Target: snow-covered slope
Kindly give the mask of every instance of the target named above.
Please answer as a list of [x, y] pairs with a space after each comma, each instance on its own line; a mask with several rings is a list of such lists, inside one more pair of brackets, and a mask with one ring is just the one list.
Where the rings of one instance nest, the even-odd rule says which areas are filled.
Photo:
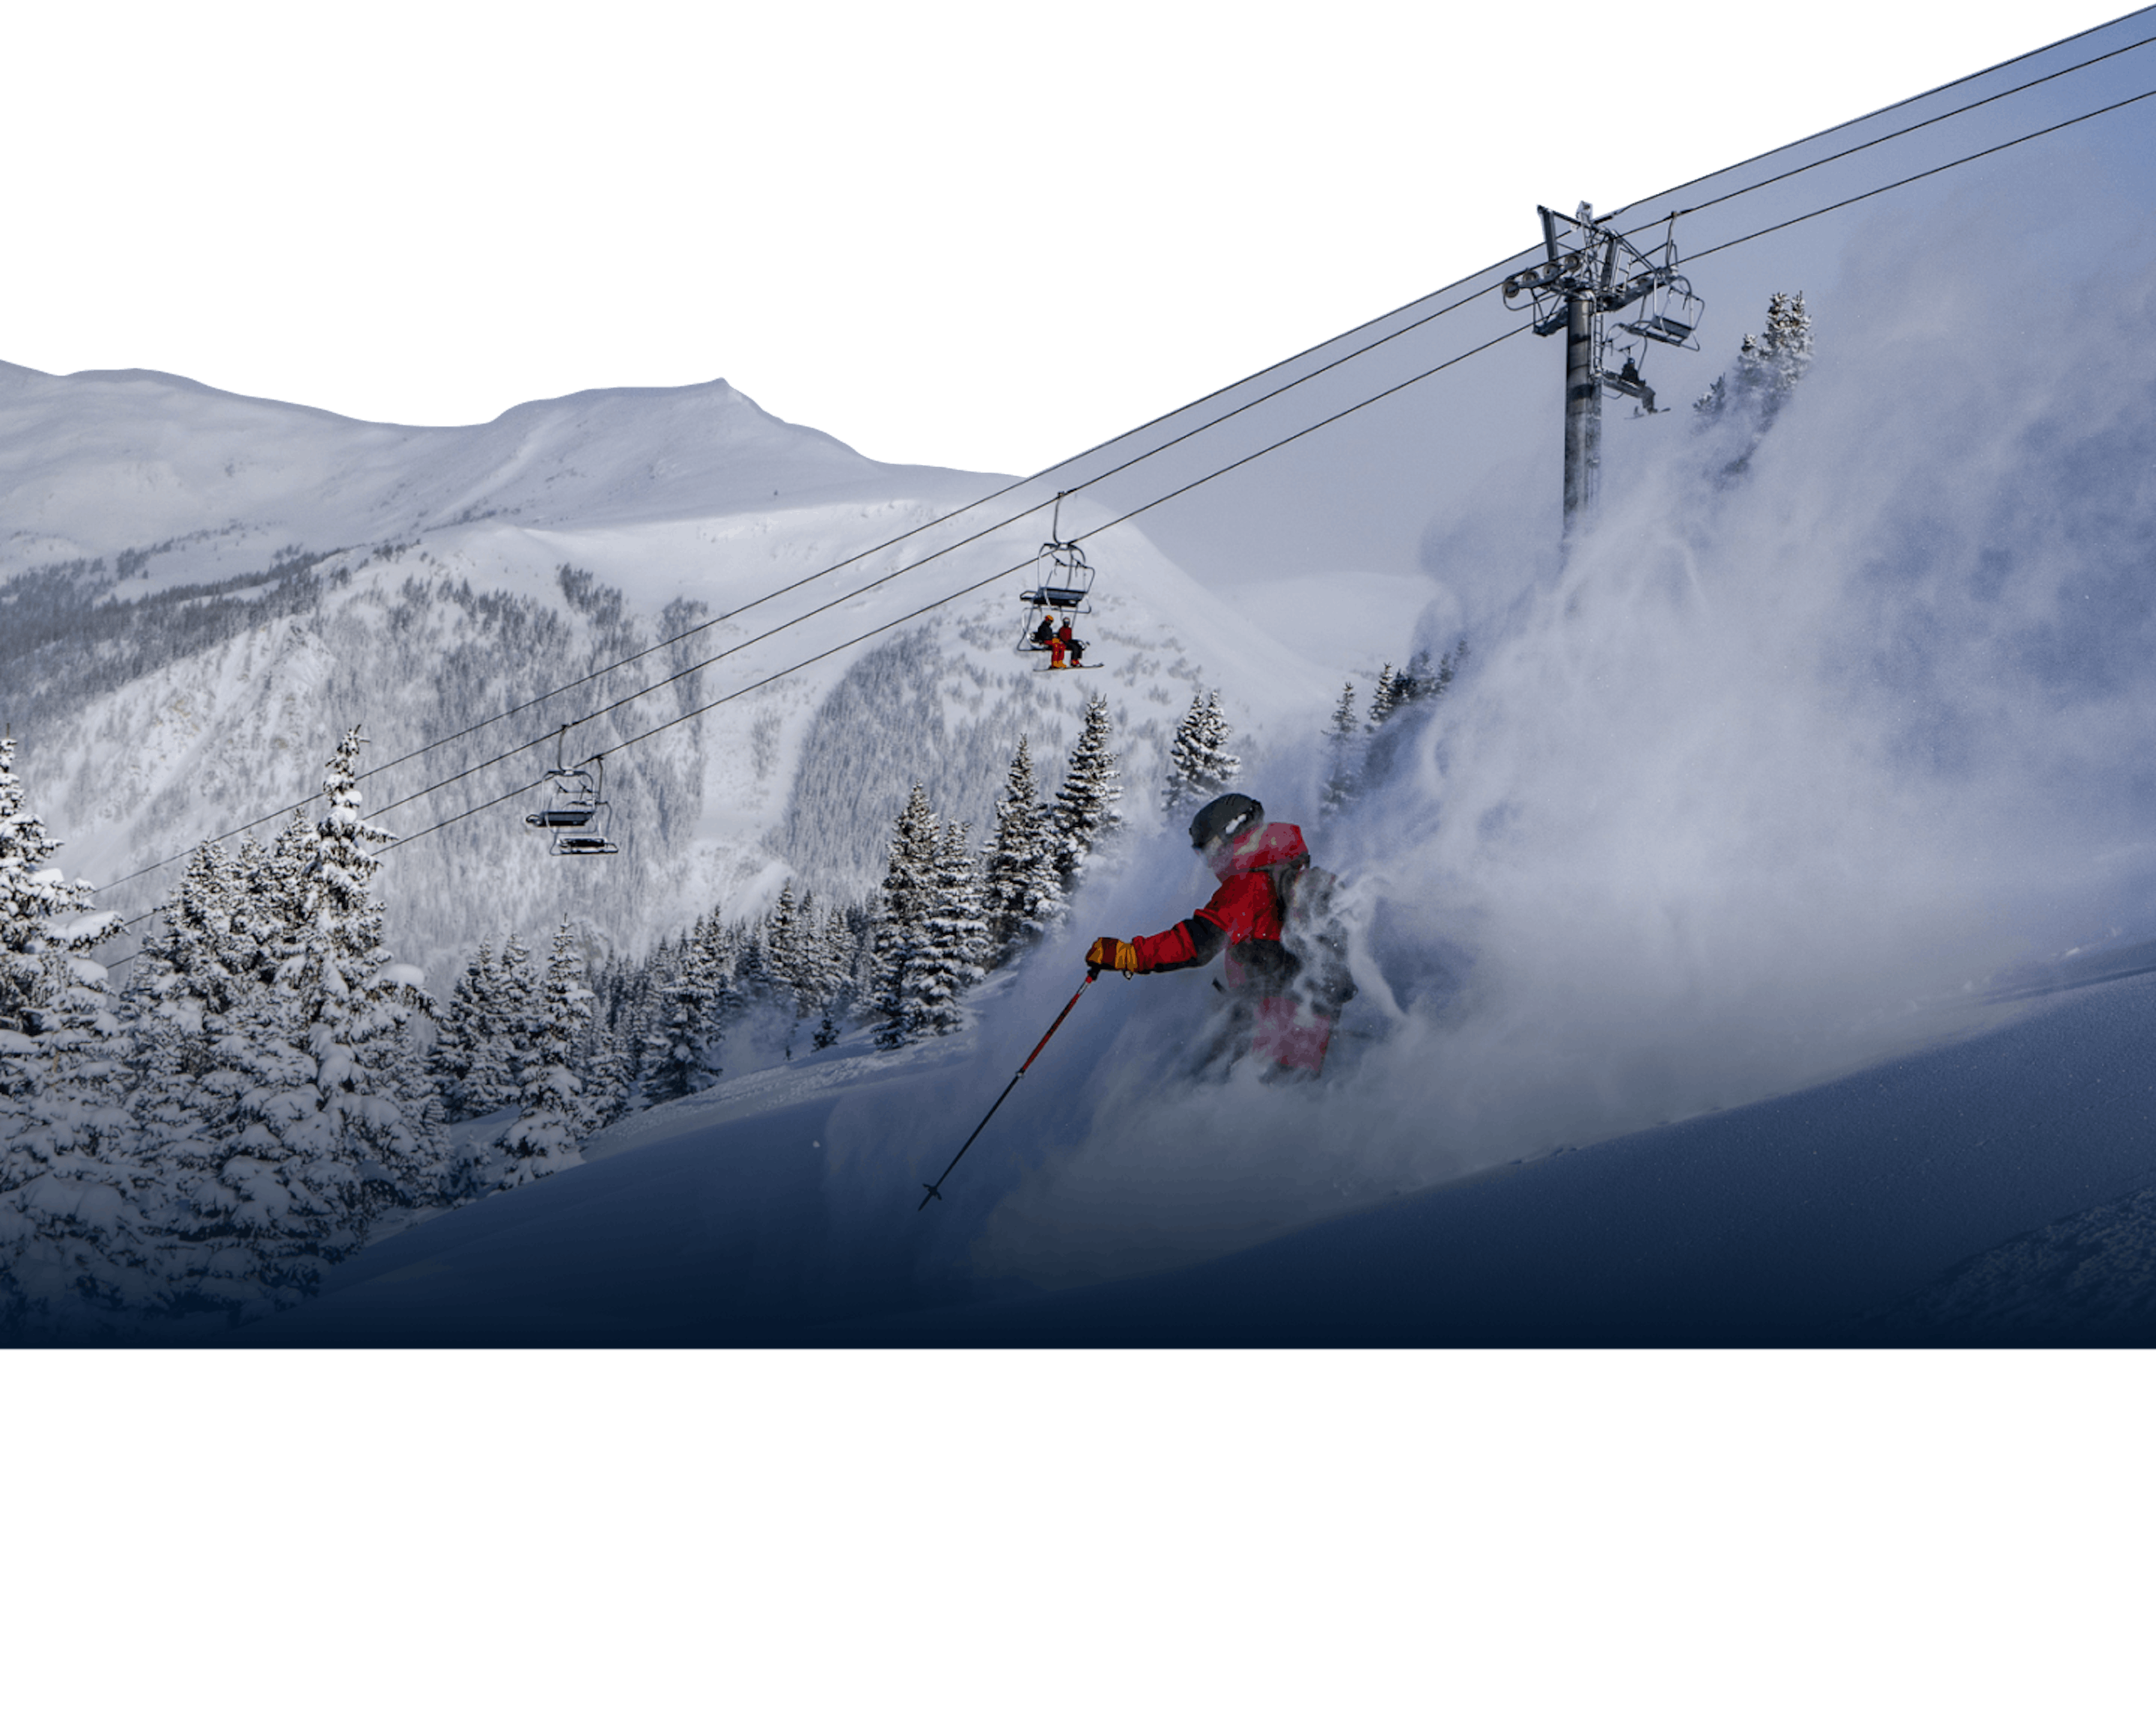
[[[446, 1218], [420, 1255], [500, 1226], [570, 1228], [604, 1191], [611, 1228], [718, 1252], [773, 1306], [865, 1309], [862, 1285], [1055, 1290], [1188, 1269], [1409, 1193], [1668, 1127], [1705, 1154], [1634, 1158], [1631, 1176], [1703, 1181], [1720, 1152], [1802, 1169], [1808, 1144], [1714, 1129], [1715, 1120], [1804, 1095], [1958, 1043], [1997, 1052], [2032, 1013], [2027, 967], [2064, 955], [2115, 965], [2156, 937], [2156, 359], [2142, 337], [2156, 293], [2145, 161], [2096, 150], [2083, 132], [1771, 240], [1772, 285], [1809, 290], [1818, 356], [1773, 423], [1610, 418], [1599, 517], [1560, 556], [1553, 516], [1559, 351], [1518, 340], [1453, 372], [1521, 384], [1470, 423], [1413, 391], [1293, 448], [1335, 475], [1420, 468], [1440, 417], [1476, 458], [1394, 501], [1424, 560], [1340, 577], [1358, 491], [1258, 460], [1239, 469], [1249, 534], [1271, 512], [1300, 566], [1190, 576], [1086, 495], [1064, 505], [1101, 567], [1099, 671], [1050, 679], [1008, 650], [1040, 515], [925, 565], [945, 527], [695, 637], [733, 654], [702, 666], [670, 648], [507, 727], [531, 739], [663, 672], [683, 679], [578, 729], [575, 750], [607, 749], [624, 849], [603, 869], [542, 861], [507, 803], [393, 853], [383, 878], [405, 954], [438, 955], [568, 911], [628, 941], [711, 904], [751, 908], [788, 868], [834, 888], [866, 881], [885, 821], [918, 774], [945, 813], [981, 821], [1019, 731], [1050, 757], [1089, 690], [1109, 695], [1126, 751], [1134, 829], [1087, 882], [1062, 934], [976, 997], [975, 1028], [925, 1064], [711, 1120], [654, 1119], [643, 1146], [531, 1195]], [[594, 452], [572, 456], [590, 512], [548, 513], [510, 477], [405, 475], [430, 501], [394, 539], [320, 545], [227, 591], [181, 590], [94, 532], [95, 506], [39, 517], [49, 544], [107, 564], [23, 571], [4, 590], [26, 778], [82, 871], [109, 876], [176, 834], [305, 793], [336, 727], [364, 718], [383, 757], [465, 726], [930, 515], [947, 495], [932, 478], [696, 505]], [[1185, 844], [1147, 810], [1158, 738], [1196, 687], [1221, 686], [1253, 790], [1308, 828], [1353, 923], [1357, 996], [1322, 1085], [1192, 1080], [1214, 997], [1203, 973], [1103, 982], [1070, 1018], [917, 1247], [910, 1204], [1075, 987], [1086, 939], [1165, 927], [1210, 890]], [[1322, 721], [1342, 679], [1463, 632], [1473, 650], [1457, 685], [1379, 734], [1347, 807], [1319, 817]], [[411, 789], [495, 748], [489, 730], [370, 782], [387, 824], [413, 831], [499, 793], [506, 769], [402, 807]], [[1932, 1138], [1866, 1131], [1799, 1208], [1918, 1179]], [[2104, 1125], [2102, 1182], [2032, 1183], [1983, 1223], [2020, 1233], [2133, 1182], [2117, 1116]], [[2061, 1012], [2090, 1036], [2092, 1085], [2142, 1082], [2144, 1039]], [[1957, 1139], [1958, 1165], [1994, 1187], [2055, 1145]], [[1951, 1060], [1921, 1105], [2004, 1112]], [[1999, 1241], [1975, 1227], [1928, 1235], [1927, 1274]], [[1181, 449], [1192, 468], [1261, 441], [1240, 423]], [[1722, 363], [1764, 305], [1718, 325]], [[910, 620], [908, 611], [980, 579], [983, 590]], [[646, 1156], [680, 1182], [635, 1192]], [[1553, 1193], [1579, 1174], [1537, 1174], [1517, 1189]], [[140, 597], [115, 601], [99, 582], [148, 578]], [[459, 518], [496, 495], [526, 512]], [[653, 725], [731, 695], [695, 724]], [[2035, 1063], [2015, 1082], [2055, 1103]]]
[[[1198, 686], [1223, 688], [1236, 726], [1255, 746], [1317, 725], [1330, 690], [1412, 632], [1415, 581], [1369, 582], [1306, 652], [1275, 612], [1222, 606], [1127, 527], [1102, 551], [1091, 671], [1053, 679], [1014, 651], [1024, 577], [1045, 516], [996, 525], [1041, 497], [1024, 493], [947, 528], [931, 524], [1003, 486], [994, 477], [869, 462], [829, 436], [774, 419], [722, 382], [682, 390], [609, 390], [516, 408], [490, 425], [439, 430], [364, 424], [141, 372], [62, 377], [0, 368], [0, 613], [11, 624], [2, 706], [23, 741], [23, 767], [75, 871], [108, 881], [311, 794], [335, 736], [364, 722], [376, 764], [471, 731], [373, 782], [393, 830], [416, 832], [529, 782], [553, 762], [555, 726], [584, 720], [565, 745], [578, 757], [604, 750], [621, 855], [601, 867], [550, 860], [511, 800], [403, 849], [383, 884], [399, 948], [434, 967], [484, 938], [576, 915], [603, 941], [636, 948], [714, 905], [752, 913], [791, 871], [824, 894], [865, 891], [909, 782], [924, 780], [940, 813], [984, 824], [1020, 733], [1047, 763], [1071, 740], [1086, 694], [1111, 696], [1137, 819], [1146, 820], [1164, 737]], [[170, 872], [134, 882], [105, 901], [132, 912], [155, 901]], [[588, 682], [593, 672], [702, 623], [687, 639]], [[577, 682], [572, 690], [490, 726], [489, 717]], [[1074, 500], [1065, 530], [1084, 531], [1101, 513]], [[885, 625], [973, 586], [981, 589], [880, 633]], [[912, 532], [904, 543], [826, 575], [824, 570]], [[406, 798], [477, 766], [448, 790]]]
[[[2156, 1327], [2156, 1153], [2147, 1129], [2156, 1085], [2156, 985], [2145, 977], [2071, 996], [2004, 1031], [1787, 1098], [1506, 1167], [1433, 1192], [1339, 1192], [1327, 1180], [1353, 1159], [1342, 1142], [1309, 1143], [1300, 1173], [1284, 1161], [1245, 1168], [1245, 1178], [1290, 1179], [1307, 1223], [1283, 1238], [1167, 1272], [1055, 1290], [983, 1272], [967, 1246], [1015, 1161], [1038, 1161], [1055, 1101], [1021, 1095], [948, 1187], [954, 1201], [915, 1213], [919, 1182], [939, 1172], [989, 1074], [947, 1045], [889, 1056], [848, 1048], [638, 1116], [599, 1139], [598, 1163], [409, 1230], [341, 1266], [321, 1301], [235, 1336], [258, 1345], [1381, 1346], [2147, 1343]], [[888, 1153], [891, 1119], [922, 1108], [947, 1121], [947, 1139]]]

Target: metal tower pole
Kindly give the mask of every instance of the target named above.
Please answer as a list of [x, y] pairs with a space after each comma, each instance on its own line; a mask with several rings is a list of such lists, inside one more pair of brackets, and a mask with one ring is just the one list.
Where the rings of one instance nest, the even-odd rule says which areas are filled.
[[1563, 530], [1568, 537], [1580, 518], [1594, 506], [1599, 486], [1601, 388], [1594, 367], [1595, 307], [1585, 292], [1568, 296], [1566, 386], [1564, 422]]
[[1547, 207], [1537, 207], [1544, 238], [1544, 259], [1502, 281], [1503, 299], [1511, 305], [1525, 295], [1533, 311], [1532, 331], [1540, 337], [1566, 331], [1566, 352], [1563, 527], [1568, 540], [1595, 505], [1599, 490], [1601, 395], [1604, 387], [1640, 401], [1650, 415], [1656, 411], [1653, 392], [1640, 372], [1635, 354], [1612, 375], [1600, 372], [1601, 318], [1646, 300], [1649, 306], [1620, 327], [1641, 343], [1654, 341], [1697, 350], [1692, 336], [1702, 306], [1676, 270], [1673, 237], [1666, 245], [1661, 262], [1650, 259], [1582, 203], [1573, 217], [1563, 218]]

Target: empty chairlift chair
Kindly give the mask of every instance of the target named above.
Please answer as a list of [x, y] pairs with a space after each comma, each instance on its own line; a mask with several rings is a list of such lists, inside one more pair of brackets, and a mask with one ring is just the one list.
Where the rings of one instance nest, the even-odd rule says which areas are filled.
[[597, 755], [575, 767], [557, 766], [545, 773], [546, 806], [526, 816], [526, 824], [547, 833], [552, 854], [557, 856], [604, 855], [619, 853], [608, 834], [611, 808], [603, 793], [603, 755]]

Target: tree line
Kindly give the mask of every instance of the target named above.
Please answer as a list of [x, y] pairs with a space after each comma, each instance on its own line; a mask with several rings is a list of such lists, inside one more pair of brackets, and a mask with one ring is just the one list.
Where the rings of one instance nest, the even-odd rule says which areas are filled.
[[51, 864], [60, 845], [28, 808], [11, 739], [0, 741], [0, 1325], [28, 1332], [127, 1331], [146, 1314], [218, 1325], [297, 1304], [371, 1234], [578, 1164], [582, 1141], [629, 1110], [695, 1093], [718, 1080], [730, 1037], [771, 1036], [790, 1059], [798, 1034], [820, 1049], [860, 1027], [891, 1048], [962, 1028], [965, 993], [1057, 926], [1070, 893], [1122, 823], [1106, 700], [1094, 697], [1053, 797], [1043, 795], [1024, 738], [1010, 763], [992, 838], [977, 851], [965, 822], [939, 822], [917, 783], [894, 825], [882, 886], [865, 902], [823, 906], [789, 881], [764, 915], [729, 923], [716, 910], [645, 957], [589, 962], [578, 931], [563, 921], [541, 962], [516, 935], [480, 948], [439, 1004], [387, 946], [375, 882], [391, 835], [364, 818], [357, 787], [362, 733], [349, 731], [326, 766], [320, 813], [300, 813], [270, 842], [198, 848], [119, 987], [91, 956], [118, 919], [93, 911], [90, 888]]

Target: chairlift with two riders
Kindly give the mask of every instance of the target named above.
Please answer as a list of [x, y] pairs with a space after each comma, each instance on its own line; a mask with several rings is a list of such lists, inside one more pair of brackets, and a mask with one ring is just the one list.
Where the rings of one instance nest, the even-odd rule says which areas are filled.
[[[1062, 541], [1060, 535], [1060, 505], [1067, 491], [1056, 494], [1050, 537], [1037, 552], [1033, 585], [1019, 596], [1028, 608], [1016, 648], [1020, 654], [1050, 653], [1055, 660], [1062, 657], [1051, 643], [1057, 632], [1058, 615], [1065, 626], [1074, 626], [1076, 617], [1092, 613], [1090, 597], [1096, 574], [1075, 541]], [[1079, 662], [1088, 644], [1074, 638], [1071, 664], [1052, 663], [1042, 669], [1098, 669]]]

